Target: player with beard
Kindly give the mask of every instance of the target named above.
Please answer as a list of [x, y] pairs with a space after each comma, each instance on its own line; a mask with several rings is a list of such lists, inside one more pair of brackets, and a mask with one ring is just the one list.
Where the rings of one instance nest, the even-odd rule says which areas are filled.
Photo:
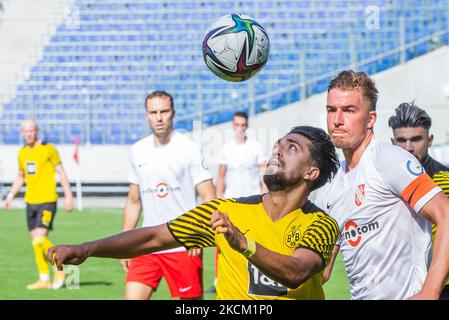
[[129, 231], [107, 238], [78, 245], [61, 245], [50, 249], [48, 256], [62, 269], [62, 264], [81, 264], [89, 257], [104, 257], [122, 259], [182, 246], [189, 249], [216, 246], [220, 248], [217, 294], [217, 299], [324, 299], [322, 284], [323, 269], [327, 264], [338, 235], [338, 226], [335, 220], [330, 217], [308, 200], [309, 193], [325, 184], [334, 175], [338, 168], [338, 159], [329, 137], [323, 130], [306, 126], [294, 128], [276, 143], [264, 176], [264, 180], [269, 192], [262, 195], [233, 199], [216, 199], [202, 204], [166, 224]]

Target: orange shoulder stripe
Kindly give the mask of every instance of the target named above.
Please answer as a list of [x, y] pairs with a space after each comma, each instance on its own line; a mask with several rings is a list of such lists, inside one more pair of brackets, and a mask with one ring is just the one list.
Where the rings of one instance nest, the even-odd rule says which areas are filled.
[[429, 175], [424, 173], [411, 182], [403, 191], [401, 195], [402, 199], [408, 203], [413, 208], [418, 201], [430, 191], [438, 185], [431, 179]]

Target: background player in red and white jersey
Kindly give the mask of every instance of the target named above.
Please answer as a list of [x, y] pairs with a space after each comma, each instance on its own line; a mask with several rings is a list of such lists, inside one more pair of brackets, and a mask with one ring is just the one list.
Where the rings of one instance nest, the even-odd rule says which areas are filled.
[[[388, 124], [393, 130], [393, 137], [391, 140], [393, 144], [399, 146], [414, 155], [419, 161], [427, 173], [437, 185], [441, 187], [445, 194], [449, 197], [449, 168], [432, 158], [429, 154], [429, 149], [432, 144], [434, 137], [430, 132], [432, 121], [430, 117], [425, 110], [421, 109], [413, 103], [401, 103], [395, 110], [395, 114], [389, 118]], [[440, 300], [449, 300], [449, 280], [442, 291], [440, 296]], [[433, 225], [432, 232], [434, 238], [436, 229]]]
[[[375, 139], [373, 129], [377, 116], [375, 112], [378, 92], [372, 80], [365, 72], [343, 71], [329, 84], [327, 100], [327, 120], [328, 130], [336, 147], [342, 149], [345, 158], [340, 169], [332, 181], [319, 190], [316, 200], [317, 205], [328, 212], [339, 224], [341, 236], [338, 244], [334, 249], [334, 258], [340, 248], [342, 253], [351, 288], [351, 299], [403, 299], [407, 298], [438, 299], [449, 271], [449, 224], [449, 200], [440, 189], [424, 171], [417, 159], [401, 148], [380, 142]], [[431, 221], [438, 226], [433, 251], [431, 243]], [[329, 277], [331, 266], [325, 272], [325, 279]]]
[[[216, 197], [211, 175], [205, 167], [200, 150], [192, 141], [173, 129], [173, 120], [175, 113], [172, 96], [164, 91], [156, 91], [147, 96], [145, 102], [146, 114], [153, 134], [136, 142], [131, 148], [129, 181], [130, 183], [128, 196], [124, 210], [124, 220], [123, 231], [133, 230], [139, 221], [141, 211], [143, 208], [143, 227], [159, 225], [177, 218], [180, 213], [185, 212], [196, 205], [196, 190], [205, 202]], [[183, 248], [177, 248], [156, 254], [150, 254], [128, 260], [121, 261], [124, 268], [127, 273], [125, 299], [148, 299], [157, 288], [162, 277], [166, 279], [172, 297], [179, 297], [183, 299], [196, 299], [201, 298], [203, 293], [202, 272], [202, 255], [200, 249], [195, 249], [188, 252]]]

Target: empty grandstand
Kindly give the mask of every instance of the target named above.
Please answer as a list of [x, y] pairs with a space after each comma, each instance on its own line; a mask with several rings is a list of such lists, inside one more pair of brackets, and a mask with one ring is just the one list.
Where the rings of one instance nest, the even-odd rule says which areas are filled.
[[[143, 98], [151, 90], [162, 89], [174, 93], [177, 112], [177, 128], [191, 131], [193, 120], [200, 120], [207, 126], [227, 121], [235, 109], [245, 110], [252, 114], [274, 109], [324, 91], [328, 81], [337, 71], [349, 66], [373, 74], [412, 59], [448, 43], [449, 5], [447, 0], [379, 0], [373, 5], [372, 1], [302, 0], [274, 1], [183, 1], [107, 0], [41, 1], [38, 9], [31, 10], [35, 24], [25, 23], [27, 9], [18, 10], [23, 0], [3, 1], [0, 34], [5, 37], [1, 29], [12, 25], [18, 33], [27, 33], [23, 46], [32, 42], [27, 48], [25, 57], [14, 57], [6, 41], [2, 41], [1, 65], [9, 65], [22, 58], [19, 68], [11, 68], [0, 83], [0, 144], [21, 144], [17, 125], [25, 118], [34, 117], [40, 124], [47, 139], [55, 143], [72, 143], [76, 135], [82, 144], [131, 144], [149, 132], [143, 114]], [[255, 79], [237, 84], [225, 82], [208, 71], [201, 57], [201, 42], [207, 27], [218, 17], [231, 12], [240, 12], [256, 18], [269, 33], [272, 48], [268, 64]]]

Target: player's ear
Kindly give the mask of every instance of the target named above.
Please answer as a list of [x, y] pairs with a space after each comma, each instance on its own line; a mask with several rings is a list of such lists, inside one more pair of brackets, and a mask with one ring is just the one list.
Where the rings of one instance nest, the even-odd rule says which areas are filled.
[[395, 141], [394, 138], [391, 138], [391, 142], [394, 146], [395, 145]]
[[370, 111], [369, 114], [367, 128], [372, 130], [377, 119], [377, 112], [375, 111]]
[[312, 166], [309, 167], [309, 168], [303, 176], [304, 180], [311, 182], [315, 181], [319, 176], [320, 175], [320, 171], [318, 167]]
[[430, 147], [431, 146], [433, 142], [434, 136], [433, 134], [430, 134], [428, 138], [428, 146]]

